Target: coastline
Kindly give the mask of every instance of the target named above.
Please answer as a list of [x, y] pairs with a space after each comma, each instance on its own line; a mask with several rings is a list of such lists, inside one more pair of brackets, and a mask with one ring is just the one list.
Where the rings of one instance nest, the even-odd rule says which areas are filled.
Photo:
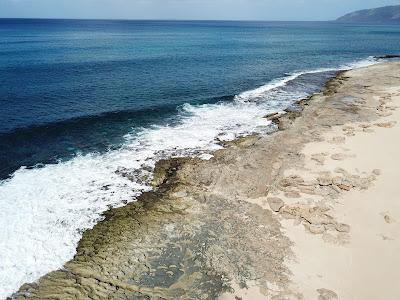
[[[319, 277], [313, 263], [306, 260], [311, 254], [303, 250], [317, 245], [322, 253], [334, 254], [344, 248], [348, 249], [353, 239], [353, 227], [359, 234], [360, 230], [343, 216], [348, 201], [343, 200], [352, 193], [358, 195], [361, 191], [374, 189], [385, 175], [386, 170], [352, 161], [351, 169], [344, 163], [362, 155], [356, 145], [347, 145], [356, 137], [363, 135], [368, 139], [393, 129], [397, 124], [388, 122], [400, 120], [399, 115], [386, 108], [391, 98], [398, 97], [400, 87], [391, 94], [387, 90], [400, 85], [399, 63], [382, 63], [371, 67], [339, 73], [336, 78], [328, 82], [324, 91], [300, 102], [301, 112], [295, 111], [273, 118], [280, 130], [268, 136], [250, 136], [229, 143], [226, 149], [216, 151], [213, 158], [208, 161], [193, 158], [171, 159], [158, 162], [155, 172], [154, 191], [142, 194], [136, 202], [108, 211], [104, 220], [85, 233], [79, 244], [75, 258], [66, 264], [64, 270], [52, 272], [33, 284], [25, 284], [14, 297], [19, 298], [81, 298], [148, 299], [234, 299], [238, 297], [255, 299], [310, 298], [320, 296], [324, 299], [353, 299], [341, 293], [345, 288], [328, 276], [338, 275], [333, 271], [322, 274], [326, 281]], [[387, 213], [382, 209], [384, 225], [397, 226], [395, 220], [400, 218], [391, 210]], [[397, 232], [391, 228], [393, 235], [386, 238], [394, 239]], [[389, 94], [388, 98], [379, 99], [380, 94]]]

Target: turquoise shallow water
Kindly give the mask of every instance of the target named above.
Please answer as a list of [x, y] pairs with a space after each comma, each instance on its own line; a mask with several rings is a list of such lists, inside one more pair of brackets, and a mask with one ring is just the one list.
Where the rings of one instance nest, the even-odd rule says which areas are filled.
[[400, 26], [357, 26], [328, 23], [236, 22], [111, 21], [43, 20], [21, 20], [0, 20], [0, 178], [5, 178], [21, 166], [31, 166], [44, 163], [55, 163], [60, 159], [68, 159], [80, 152], [106, 151], [124, 142], [123, 136], [143, 126], [172, 122], [176, 117], [182, 104], [214, 103], [220, 101], [231, 101], [235, 95], [296, 71], [336, 66], [373, 55], [396, 53], [400, 47]]
[[326, 80], [339, 70], [376, 63], [370, 56], [397, 53], [400, 48], [400, 26], [360, 26], [323, 23], [240, 22], [92, 21], [55, 20], [0, 20], [0, 298], [4, 298], [24, 283], [36, 280], [46, 273], [60, 268], [73, 256], [82, 232], [101, 220], [104, 211], [133, 201], [142, 192], [150, 189], [149, 180], [154, 163], [161, 158], [184, 155], [195, 155], [207, 159], [212, 151], [221, 147], [218, 141], [253, 133], [265, 133], [271, 131], [271, 125], [264, 117], [267, 113], [282, 111], [297, 100], [319, 90]]

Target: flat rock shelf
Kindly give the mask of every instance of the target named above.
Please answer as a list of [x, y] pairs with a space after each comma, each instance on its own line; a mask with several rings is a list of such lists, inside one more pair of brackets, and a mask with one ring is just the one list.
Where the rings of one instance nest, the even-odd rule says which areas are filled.
[[[364, 152], [355, 145], [371, 144], [368, 151], [385, 156], [385, 149], [376, 144], [374, 138], [395, 139], [400, 117], [393, 102], [400, 103], [400, 63], [390, 62], [341, 73], [327, 83], [324, 91], [300, 102], [301, 110], [270, 117], [277, 125], [277, 132], [263, 136], [250, 136], [227, 143], [225, 149], [216, 151], [211, 159], [178, 158], [157, 162], [154, 178], [154, 191], [142, 194], [136, 202], [107, 212], [104, 220], [85, 233], [78, 246], [76, 256], [61, 270], [47, 274], [37, 282], [23, 285], [13, 297], [17, 299], [374, 299], [376, 295], [361, 284], [375, 282], [370, 288], [380, 292], [381, 299], [395, 299], [400, 293], [397, 276], [386, 276], [383, 269], [390, 275], [400, 266], [398, 257], [390, 256], [399, 246], [399, 210], [394, 211], [393, 197], [388, 194], [386, 203], [367, 198], [382, 184], [385, 174], [391, 174], [379, 157], [374, 162], [377, 166], [357, 160]], [[375, 260], [374, 251], [367, 251], [364, 256], [358, 254], [362, 247], [356, 247], [359, 239], [374, 248], [382, 266], [366, 271], [356, 264], [368, 259]], [[376, 230], [371, 224], [370, 233], [361, 234], [359, 228], [365, 221], [357, 217], [356, 202], [360, 210], [372, 211], [379, 225]], [[354, 283], [352, 289], [333, 278]], [[353, 257], [355, 265], [347, 264], [345, 257]], [[399, 166], [399, 157], [392, 157], [393, 164]], [[354, 201], [363, 194], [364, 204]], [[388, 151], [399, 149], [397, 141]], [[363, 138], [359, 143], [353, 142], [358, 137]], [[328, 259], [338, 265], [328, 265]], [[385, 280], [374, 280], [385, 275]], [[369, 208], [379, 206], [378, 211]]]

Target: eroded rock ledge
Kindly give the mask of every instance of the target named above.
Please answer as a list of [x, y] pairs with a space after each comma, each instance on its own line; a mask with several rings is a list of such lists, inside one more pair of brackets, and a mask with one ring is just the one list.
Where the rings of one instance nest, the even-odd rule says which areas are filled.
[[[65, 268], [48, 274], [35, 283], [23, 285], [13, 297], [20, 299], [215, 299], [226, 292], [233, 291], [233, 287], [245, 288], [251, 283], [255, 283], [263, 294], [272, 300], [288, 297], [301, 300], [301, 295], [290, 288], [290, 270], [286, 268], [285, 260], [292, 256], [290, 240], [283, 234], [280, 218], [296, 218], [312, 233], [318, 234], [331, 230], [341, 234], [347, 234], [351, 231], [349, 227], [336, 221], [329, 213], [329, 208], [322, 206], [287, 205], [279, 200], [279, 192], [295, 199], [302, 194], [317, 194], [330, 200], [352, 189], [367, 189], [377, 175], [373, 171], [368, 178], [342, 172], [323, 174], [311, 180], [284, 175], [288, 169], [301, 168], [304, 162], [301, 152], [305, 144], [324, 139], [324, 134], [334, 126], [358, 122], [372, 122], [378, 118], [379, 114], [386, 113], [381, 103], [374, 103], [364, 98], [383, 68], [400, 67], [394, 63], [380, 65], [359, 76], [353, 71], [353, 77], [343, 72], [327, 83], [324, 92], [298, 103], [301, 111], [293, 111], [281, 116], [270, 116], [281, 130], [266, 136], [252, 136], [229, 143], [226, 149], [218, 151], [210, 161], [187, 158], [160, 161], [155, 169], [154, 191], [141, 195], [137, 202], [106, 212], [104, 220], [85, 233], [77, 248], [77, 253], [73, 260], [65, 264]], [[399, 80], [396, 76], [381, 78], [381, 84], [388, 86]], [[259, 199], [265, 199], [272, 209], [257, 204]], [[323, 164], [325, 154], [321, 154], [314, 159]], [[340, 137], [331, 142], [341, 143]], [[350, 129], [343, 134], [353, 134]]]

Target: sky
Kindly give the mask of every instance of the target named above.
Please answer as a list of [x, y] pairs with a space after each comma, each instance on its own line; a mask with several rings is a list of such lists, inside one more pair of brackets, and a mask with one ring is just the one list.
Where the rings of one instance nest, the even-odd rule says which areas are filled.
[[400, 0], [0, 0], [0, 18], [57, 18], [112, 19], [139, 19], [208, 20], [281, 20], [294, 21], [298, 20], [315, 21], [332, 20], [354, 10], [400, 4]]

